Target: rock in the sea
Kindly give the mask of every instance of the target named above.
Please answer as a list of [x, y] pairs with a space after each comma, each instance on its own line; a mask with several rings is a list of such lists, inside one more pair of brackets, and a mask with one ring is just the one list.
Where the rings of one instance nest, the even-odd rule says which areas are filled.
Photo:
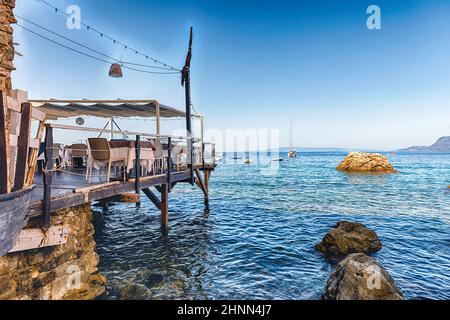
[[339, 165], [336, 170], [347, 172], [374, 173], [395, 173], [397, 172], [389, 161], [388, 158], [380, 154], [372, 153], [350, 152]]
[[357, 254], [352, 254], [338, 264], [335, 270], [330, 276], [325, 289], [325, 293], [322, 295], [322, 299], [327, 300], [404, 300], [403, 294], [396, 284], [392, 277], [387, 273], [385, 269], [372, 258], [364, 254], [359, 253]]
[[149, 300], [151, 297], [151, 293], [149, 289], [145, 286], [141, 284], [134, 283], [130, 283], [125, 285], [124, 285], [119, 288], [120, 294], [120, 299], [123, 300]]
[[345, 221], [342, 221], [337, 223], [335, 227], [329, 231], [320, 243], [316, 245], [316, 249], [323, 253], [326, 257], [335, 258], [343, 257], [349, 254], [356, 253], [372, 253], [381, 250], [382, 245], [375, 231], [368, 228], [364, 224]]

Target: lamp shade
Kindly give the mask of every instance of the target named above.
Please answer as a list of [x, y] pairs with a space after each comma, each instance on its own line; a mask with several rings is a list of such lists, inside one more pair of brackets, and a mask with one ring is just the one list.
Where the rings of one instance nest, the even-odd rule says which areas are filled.
[[123, 77], [123, 73], [120, 65], [116, 63], [112, 64], [109, 72], [109, 76], [113, 78], [121, 78]]

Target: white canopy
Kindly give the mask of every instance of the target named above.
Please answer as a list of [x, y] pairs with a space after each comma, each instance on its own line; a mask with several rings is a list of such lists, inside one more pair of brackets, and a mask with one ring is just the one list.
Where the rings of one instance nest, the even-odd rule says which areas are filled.
[[31, 100], [30, 102], [38, 109], [46, 114], [46, 118], [50, 120], [56, 120], [60, 118], [65, 118], [81, 116], [92, 116], [105, 118], [120, 117], [171, 118], [182, 117], [186, 116], [185, 112], [161, 104], [157, 101], [153, 100], [57, 100], [54, 99], [50, 100]]

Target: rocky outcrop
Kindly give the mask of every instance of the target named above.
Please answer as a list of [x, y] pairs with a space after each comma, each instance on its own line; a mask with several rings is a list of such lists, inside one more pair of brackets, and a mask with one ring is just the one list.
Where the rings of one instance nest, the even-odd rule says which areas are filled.
[[338, 264], [335, 270], [331, 275], [326, 285], [325, 292], [321, 297], [325, 300], [403, 300], [404, 298], [402, 293], [390, 275], [372, 258], [364, 254], [352, 254]]
[[342, 221], [337, 223], [335, 227], [330, 230], [319, 244], [316, 245], [316, 249], [323, 253], [326, 257], [334, 259], [342, 258], [349, 254], [356, 253], [371, 253], [379, 251], [382, 247], [382, 245], [376, 233], [362, 224], [345, 221]]
[[13, 30], [10, 24], [16, 23], [16, 20], [13, 14], [13, 10], [15, 6], [15, 0], [0, 0], [0, 89], [10, 95], [12, 90], [11, 77], [11, 73], [14, 69], [13, 63], [14, 57], [13, 34]]
[[351, 152], [344, 159], [337, 168], [337, 170], [345, 172], [375, 173], [395, 173], [397, 172], [390, 163], [387, 157], [380, 154], [373, 153]]
[[[34, 300], [43, 299], [56, 300], [60, 299], [85, 300], [93, 299], [101, 295], [105, 290], [105, 278], [98, 273], [99, 256], [95, 253], [96, 244], [94, 240], [94, 228], [92, 224], [92, 212], [89, 205], [86, 205], [59, 211], [52, 216], [52, 226], [65, 225], [69, 230], [69, 237], [66, 244], [59, 246], [39, 249], [9, 254], [0, 258], [0, 300]], [[28, 227], [38, 227], [40, 220], [32, 220]]]

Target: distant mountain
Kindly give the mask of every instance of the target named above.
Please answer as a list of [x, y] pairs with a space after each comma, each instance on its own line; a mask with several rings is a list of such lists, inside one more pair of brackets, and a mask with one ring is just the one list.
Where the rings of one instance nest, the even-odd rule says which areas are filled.
[[404, 149], [399, 150], [397, 151], [404, 152], [435, 152], [450, 153], [450, 136], [445, 136], [447, 137], [442, 137], [437, 140], [433, 145], [429, 146], [414, 146]]

